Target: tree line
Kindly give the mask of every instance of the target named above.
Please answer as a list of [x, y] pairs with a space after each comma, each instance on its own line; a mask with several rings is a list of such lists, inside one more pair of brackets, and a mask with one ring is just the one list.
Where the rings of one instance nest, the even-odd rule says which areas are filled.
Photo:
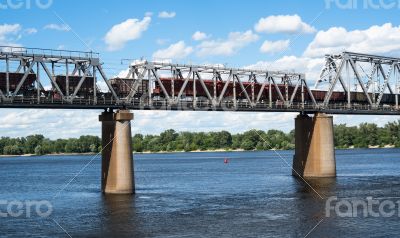
[[67, 153], [98, 153], [101, 149], [101, 141], [99, 137], [95, 136], [88, 135], [77, 138], [63, 139], [51, 140], [46, 138], [42, 135], [29, 135], [31, 136], [17, 138], [1, 137], [0, 140], [0, 154], [7, 155], [14, 155], [31, 154], [42, 155], [46, 154]]
[[[228, 131], [212, 132], [177, 132], [173, 129], [169, 129], [157, 135], [147, 135], [137, 134], [132, 137], [132, 147], [134, 152], [189, 151], [222, 150], [268, 150], [272, 149], [285, 150], [294, 149], [294, 132], [293, 130], [288, 133], [278, 130], [270, 130], [266, 131], [258, 130], [250, 130], [243, 133], [232, 134]], [[78, 138], [62, 139], [51, 140], [41, 135], [29, 135], [31, 136], [17, 138], [3, 137], [0, 138], [0, 154], [7, 155], [38, 154], [36, 155], [64, 153], [97, 153], [101, 151], [101, 139], [97, 136], [86, 135]], [[334, 132], [335, 146], [338, 148], [353, 148], [382, 147], [389, 145], [396, 147], [400, 147], [400, 121], [390, 122], [381, 127], [373, 123], [362, 123], [357, 126], [347, 126], [346, 124], [334, 125]]]

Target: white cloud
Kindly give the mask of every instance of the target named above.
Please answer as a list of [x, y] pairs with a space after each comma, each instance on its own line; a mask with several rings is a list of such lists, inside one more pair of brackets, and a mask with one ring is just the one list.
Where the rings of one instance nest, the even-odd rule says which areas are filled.
[[153, 54], [153, 58], [156, 59], [179, 59], [184, 58], [193, 52], [193, 48], [185, 45], [184, 41], [179, 41], [178, 43], [172, 44], [167, 48], [158, 50]]
[[[116, 78], [115, 77], [123, 78], [127, 77], [127, 76], [129, 72], [129, 67], [126, 68], [120, 71], [115, 75], [112, 77]], [[131, 61], [129, 65], [142, 64], [146, 62], [146, 60], [142, 59], [137, 59], [132, 61]], [[109, 89], [105, 90], [106, 91]]]
[[227, 40], [213, 40], [203, 41], [198, 47], [198, 55], [203, 56], [222, 55], [227, 56], [235, 54], [237, 51], [251, 43], [257, 41], [259, 37], [250, 30], [244, 32], [233, 32], [229, 33]]
[[[195, 131], [199, 132], [218, 131], [225, 130], [234, 133], [243, 132], [252, 129], [256, 129], [267, 130], [277, 128], [289, 132], [293, 127], [294, 123], [295, 113], [268, 113], [269, 123], [265, 123], [265, 113], [249, 112], [244, 113], [230, 112], [204, 112], [182, 111], [137, 111], [135, 114], [135, 121], [133, 124], [133, 133], [152, 134], [157, 134], [169, 128], [179, 131]], [[164, 123], [153, 123], [154, 121], [158, 121], [162, 119]]]
[[6, 110], [2, 109], [0, 114], [5, 115], [0, 118], [0, 134], [3, 136], [10, 136], [12, 137], [25, 136], [33, 134], [42, 134], [53, 139], [60, 138], [78, 137], [84, 134], [93, 134], [100, 135], [98, 117], [99, 111], [88, 110], [84, 111], [80, 110], [39, 110], [35, 109], [21, 110], [16, 110], [10, 109]]
[[260, 48], [260, 51], [263, 53], [274, 53], [281, 52], [289, 48], [290, 40], [286, 40], [270, 41], [266, 40], [264, 42]]
[[394, 26], [390, 23], [387, 23], [380, 26], [376, 25], [364, 30], [357, 30], [349, 31], [342, 27], [333, 27], [325, 31], [319, 31], [304, 53], [304, 56], [311, 57], [321, 57], [325, 54], [332, 54], [339, 53], [345, 50], [364, 53], [381, 54], [400, 54], [400, 26]]
[[145, 15], [147, 17], [151, 17], [153, 14], [153, 12], [146, 12]]
[[310, 87], [314, 85], [313, 84], [319, 77], [320, 72], [323, 67], [324, 63], [324, 58], [313, 58], [290, 56], [285, 56], [275, 61], [259, 61], [252, 65], [246, 66], [246, 68], [255, 69], [277, 71], [285, 71], [301, 73], [305, 73], [307, 82], [308, 82]]
[[[293, 120], [296, 114], [290, 113], [270, 113], [269, 116], [271, 123], [265, 123], [265, 113], [246, 113], [224, 112], [196, 112], [162, 111], [133, 111], [135, 115], [135, 119], [132, 123], [132, 133], [153, 134], [158, 134], [163, 131], [169, 129], [174, 129], [178, 131], [218, 131], [225, 130], [236, 133], [256, 128], [267, 130], [275, 127], [287, 131], [291, 130], [293, 126]], [[82, 135], [94, 135], [101, 136], [101, 124], [98, 120], [98, 115], [102, 112], [99, 110], [45, 110], [30, 109], [26, 110], [8, 109], [0, 109], [0, 113], [5, 116], [0, 118], [0, 134], [3, 136], [18, 137], [36, 134], [41, 134], [52, 139], [78, 137]], [[164, 123], [153, 123], [160, 120], [164, 120]]]
[[198, 31], [197, 31], [192, 35], [192, 39], [196, 41], [199, 41], [204, 40], [210, 37], [206, 34], [206, 33]]
[[146, 31], [151, 21], [150, 17], [146, 16], [141, 21], [138, 19], [128, 19], [121, 23], [114, 25], [106, 34], [104, 40], [108, 47], [108, 50], [113, 51], [119, 50], [123, 48], [128, 41], [136, 40], [141, 37], [142, 33]]
[[257, 32], [274, 33], [286, 33], [290, 34], [303, 33], [313, 33], [317, 30], [314, 27], [302, 21], [301, 17], [297, 15], [277, 15], [269, 16], [265, 18], [260, 18], [259, 21], [255, 24], [254, 28]]
[[2, 24], [4, 25], [0, 25], [0, 45], [9, 46], [20, 46], [14, 42], [20, 38], [19, 34], [22, 28], [20, 24]]
[[21, 25], [19, 24], [2, 24], [4, 25], [0, 25], [0, 35], [14, 34], [18, 33], [21, 29]]
[[[240, 112], [199, 112], [167, 111], [133, 111], [135, 118], [132, 124], [132, 133], [153, 134], [158, 134], [167, 129], [173, 129], [177, 131], [218, 131], [225, 130], [235, 133], [241, 132], [252, 129], [266, 130], [279, 128], [281, 130], [288, 132], [294, 128], [294, 119], [297, 113], [268, 113], [268, 123], [266, 123], [265, 113], [249, 112], [244, 113]], [[0, 121], [0, 134], [3, 136], [18, 137], [36, 134], [41, 134], [52, 139], [78, 137], [82, 135], [94, 135], [101, 136], [101, 124], [98, 120], [98, 115], [102, 112], [99, 110], [48, 110], [43, 109], [39, 110], [33, 109], [0, 109], [1, 116]], [[351, 126], [357, 125], [361, 122], [373, 122], [382, 127], [386, 122], [395, 120], [390, 116], [359, 116], [355, 117], [349, 115], [345, 116], [341, 115], [334, 118], [334, 124], [345, 123]], [[153, 123], [161, 120], [165, 123]]]
[[175, 12], [171, 12], [163, 11], [159, 13], [158, 16], [160, 18], [173, 18], [177, 15], [176, 14]]
[[23, 31], [27, 34], [34, 34], [38, 32], [39, 31], [35, 28], [28, 28]]
[[49, 24], [45, 26], [44, 25], [44, 29], [52, 30], [63, 31], [69, 31], [72, 29], [68, 26], [70, 25], [64, 24]]

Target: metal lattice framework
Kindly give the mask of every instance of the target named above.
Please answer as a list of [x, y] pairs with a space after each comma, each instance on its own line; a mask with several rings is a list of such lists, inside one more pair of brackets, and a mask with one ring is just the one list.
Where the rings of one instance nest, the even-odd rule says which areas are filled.
[[[310, 89], [307, 84], [304, 74], [272, 71], [230, 68], [214, 66], [177, 64], [157, 62], [146, 62], [132, 64], [126, 77], [134, 80], [134, 83], [128, 96], [125, 101], [130, 102], [145, 79], [151, 90], [156, 81], [162, 91], [162, 97], [165, 98], [170, 105], [175, 105], [183, 101], [191, 100], [195, 107], [198, 100], [197, 87], [201, 87], [205, 94], [202, 100], [210, 103], [212, 107], [219, 107], [223, 101], [229, 100], [233, 103], [233, 107], [236, 108], [240, 102], [245, 102], [248, 107], [255, 108], [261, 104], [266, 105], [271, 108], [273, 107], [272, 95], [275, 93], [279, 96], [279, 102], [283, 105], [289, 107], [293, 106], [295, 95], [301, 90], [302, 95], [307, 92], [312, 99], [315, 106], [316, 104]], [[186, 97], [183, 92], [188, 89], [189, 81], [192, 88], [193, 93], [192, 97]], [[170, 91], [165, 85], [161, 78], [167, 78], [171, 79]], [[179, 91], [176, 96], [175, 89], [175, 81], [180, 81], [184, 83], [179, 87]], [[261, 100], [264, 90], [268, 90], [268, 102]], [[211, 88], [206, 85], [205, 80], [212, 81]], [[244, 94], [244, 100], [238, 100], [238, 94]], [[223, 86], [222, 90], [217, 90], [218, 83], [222, 83]], [[256, 90], [256, 84], [261, 84], [260, 90]], [[301, 102], [304, 107], [305, 100], [303, 96]], [[289, 90], [289, 86], [294, 86], [294, 90]], [[277, 84], [284, 85], [284, 90]], [[150, 96], [153, 92], [149, 90]], [[229, 84], [234, 85], [229, 88]]]
[[327, 90], [312, 90], [308, 85], [304, 74], [291, 72], [234, 68], [222, 67], [218, 65], [197, 65], [142, 61], [137, 61], [129, 66], [127, 75], [122, 78], [107, 78], [98, 53], [86, 52], [0, 46], [0, 108], [55, 108], [88, 109], [123, 108], [141, 110], [187, 110], [220, 111], [224, 110], [245, 111], [278, 111], [312, 113], [319, 112], [350, 114], [400, 114], [398, 102], [400, 67], [400, 59], [396, 58], [346, 52], [339, 55], [326, 55], [326, 64], [316, 85], [317, 86], [327, 83]]
[[351, 108], [355, 92], [359, 98], [361, 93], [364, 100], [372, 109], [376, 109], [384, 105], [382, 100], [384, 96], [394, 98], [395, 107], [398, 108], [398, 103], [400, 67], [400, 59], [396, 58], [349, 52], [344, 52], [339, 55], [327, 55], [325, 67], [322, 71], [320, 80], [317, 82], [316, 86], [323, 82], [329, 82], [329, 87], [323, 102], [323, 107], [328, 107], [333, 93], [340, 82], [340, 89], [346, 94], [347, 100], [347, 106]]
[[[57, 93], [60, 101], [67, 103], [73, 104], [85, 80], [90, 76], [93, 80], [93, 88], [91, 97], [93, 101], [92, 103], [96, 103], [98, 88], [97, 89], [98, 81], [97, 71], [99, 72], [101, 80], [105, 82], [110, 92], [117, 102], [118, 96], [110, 85], [100, 63], [100, 60], [97, 53], [88, 52], [56, 50], [33, 48], [9, 47], [0, 47], [0, 61], [3, 61], [5, 66], [6, 88], [4, 92], [0, 89], [0, 96], [3, 102], [11, 102], [18, 101], [22, 86], [25, 82], [29, 74], [35, 74], [35, 87], [37, 91], [37, 104], [42, 102], [41, 96], [43, 91], [46, 91], [42, 83], [44, 81], [50, 81], [52, 91]], [[10, 88], [10, 73], [23, 73], [22, 77], [18, 81], [18, 85], [12, 91]], [[58, 82], [56, 82], [56, 68], [59, 73], [65, 76], [65, 91], [62, 91]], [[72, 92], [69, 86], [70, 78], [75, 76], [80, 78], [78, 84], [75, 86]], [[16, 69], [12, 70], [10, 65], [14, 63], [18, 64]], [[45, 74], [43, 78], [41, 72]]]

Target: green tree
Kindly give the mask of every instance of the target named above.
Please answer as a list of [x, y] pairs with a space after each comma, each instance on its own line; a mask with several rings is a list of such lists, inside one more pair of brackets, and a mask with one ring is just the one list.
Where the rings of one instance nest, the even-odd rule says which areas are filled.
[[4, 150], [4, 154], [9, 155], [22, 155], [23, 153], [23, 148], [18, 145], [9, 145], [5, 146], [3, 150]]
[[136, 134], [132, 139], [133, 147], [133, 151], [140, 152], [144, 151], [143, 150], [143, 139], [144, 139], [142, 134]]
[[245, 150], [253, 150], [255, 147], [254, 142], [247, 138], [245, 139], [244, 140], [241, 145], [241, 148]]
[[25, 154], [31, 154], [35, 153], [35, 148], [39, 145], [41, 144], [44, 139], [44, 136], [42, 135], [29, 135], [31, 136], [27, 136], [25, 141], [23, 149]]
[[43, 149], [42, 151], [42, 146], [41, 145], [37, 145], [35, 148], [34, 153], [37, 155], [43, 155], [44, 153]]

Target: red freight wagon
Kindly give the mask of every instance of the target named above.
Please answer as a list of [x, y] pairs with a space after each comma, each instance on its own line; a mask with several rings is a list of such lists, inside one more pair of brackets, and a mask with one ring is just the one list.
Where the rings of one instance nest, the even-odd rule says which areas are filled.
[[[134, 85], [134, 83], [136, 79], [126, 78], [114, 78], [109, 80], [110, 83], [113, 88], [117, 94], [121, 97], [127, 97], [131, 91]], [[141, 84], [140, 84], [137, 89], [137, 93], [133, 96], [137, 97], [140, 97], [145, 94], [146, 94], [148, 87], [148, 80], [142, 80]]]
[[[22, 93], [33, 89], [35, 85], [36, 75], [37, 74], [29, 73], [25, 81], [22, 85], [20, 89], [19, 93]], [[23, 77], [24, 73], [11, 73], [10, 71], [9, 76], [9, 89], [11, 92], [15, 91], [18, 85]], [[7, 86], [6, 79], [6, 73], [4, 72], [0, 72], [0, 88], [3, 92], [3, 94], [6, 90], [6, 84]]]
[[[89, 76], [87, 76], [83, 82], [77, 94], [77, 95], [81, 96], [93, 93], [94, 79], [93, 77]], [[69, 93], [72, 94], [75, 90], [75, 89], [78, 85], [82, 77], [83, 76], [70, 76], [68, 77], [69, 81]], [[56, 78], [56, 82], [59, 86], [61, 90], [65, 95], [66, 93], [66, 76], [62, 75], [57, 75]]]

